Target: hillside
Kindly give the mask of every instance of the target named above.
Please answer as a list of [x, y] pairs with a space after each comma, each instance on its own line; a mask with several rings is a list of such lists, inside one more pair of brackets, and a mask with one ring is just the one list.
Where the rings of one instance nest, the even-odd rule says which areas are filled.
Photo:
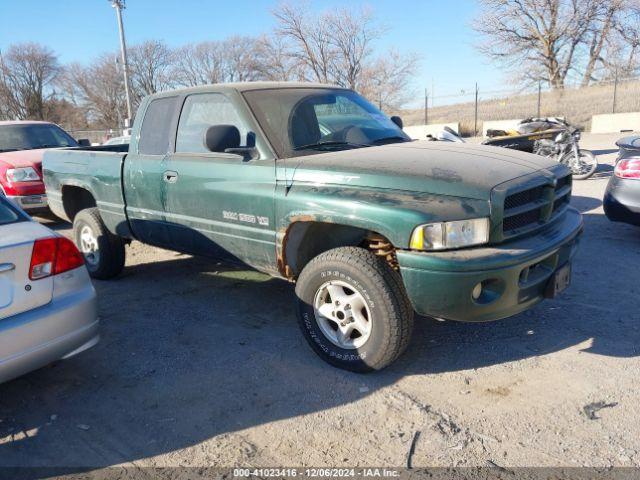
[[[543, 92], [541, 96], [541, 116], [562, 116], [574, 124], [589, 129], [592, 115], [606, 113], [612, 113], [614, 100], [614, 87], [612, 82], [583, 88], [570, 88], [558, 91]], [[478, 129], [482, 130], [482, 120], [498, 120], [524, 118], [537, 115], [537, 93], [520, 95], [516, 94], [501, 98], [483, 99], [481, 91], [478, 106]], [[474, 101], [428, 108], [429, 123], [438, 123], [459, 122], [463, 133], [471, 134], [474, 124]], [[640, 81], [636, 80], [618, 83], [616, 98], [616, 113], [640, 111]], [[419, 125], [424, 123], [424, 109], [408, 109], [398, 112], [403, 118], [405, 125]]]

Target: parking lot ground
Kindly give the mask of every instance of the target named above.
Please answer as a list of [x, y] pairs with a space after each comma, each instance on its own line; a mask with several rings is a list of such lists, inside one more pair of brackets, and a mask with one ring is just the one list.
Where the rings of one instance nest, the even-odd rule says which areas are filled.
[[[585, 135], [583, 146], [595, 150], [602, 164], [593, 179], [575, 182], [572, 204], [584, 213], [585, 231], [573, 269], [572, 286], [561, 296], [510, 319], [483, 324], [466, 324], [417, 318], [414, 336], [407, 353], [391, 367], [376, 374], [360, 375], [333, 369], [314, 355], [297, 329], [292, 285], [250, 271], [230, 269], [213, 262], [133, 243], [128, 249], [127, 268], [119, 280], [94, 283], [99, 293], [102, 342], [90, 351], [0, 386], [0, 466], [60, 466], [78, 468], [122, 465], [157, 466], [405, 466], [413, 442], [412, 466], [640, 466], [640, 229], [607, 221], [600, 202], [615, 158], [614, 141], [621, 135]], [[70, 227], [61, 222], [53, 225], [67, 235]]]

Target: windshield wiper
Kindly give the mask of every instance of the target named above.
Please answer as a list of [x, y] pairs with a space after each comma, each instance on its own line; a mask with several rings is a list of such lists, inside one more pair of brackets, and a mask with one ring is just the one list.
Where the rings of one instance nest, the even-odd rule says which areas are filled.
[[354, 143], [342, 141], [323, 141], [304, 145], [298, 146], [293, 148], [294, 151], [309, 149], [313, 149], [325, 147], [340, 146], [345, 146], [355, 148], [367, 147], [371, 145]]
[[410, 141], [412, 140], [409, 140], [405, 137], [397, 135], [398, 136], [392, 136], [380, 138], [373, 141], [372, 144], [377, 145], [383, 143], [394, 143], [396, 142], [401, 143]]

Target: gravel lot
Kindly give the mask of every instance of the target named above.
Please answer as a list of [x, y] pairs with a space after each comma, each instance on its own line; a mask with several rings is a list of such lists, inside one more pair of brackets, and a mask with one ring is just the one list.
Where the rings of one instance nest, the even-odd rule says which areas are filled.
[[[640, 312], [639, 308], [640, 229], [607, 221], [600, 204], [615, 156], [615, 135], [585, 135], [584, 147], [596, 150], [603, 165], [591, 180], [575, 182], [573, 204], [584, 213], [585, 233], [574, 267], [572, 287], [560, 297], [513, 318], [485, 324], [463, 324], [419, 318], [409, 351], [395, 365], [380, 373], [362, 376], [333, 369], [314, 355], [300, 334], [295, 320], [293, 288], [288, 284], [251, 271], [229, 269], [210, 261], [136, 244], [129, 247], [126, 272], [116, 281], [94, 283], [99, 293], [103, 340], [95, 349], [0, 386], [0, 465], [93, 467], [118, 465], [161, 466], [405, 466], [413, 442], [413, 466], [596, 466], [640, 466]], [[599, 402], [610, 405], [589, 416], [589, 405]], [[68, 224], [49, 223], [68, 235]]]

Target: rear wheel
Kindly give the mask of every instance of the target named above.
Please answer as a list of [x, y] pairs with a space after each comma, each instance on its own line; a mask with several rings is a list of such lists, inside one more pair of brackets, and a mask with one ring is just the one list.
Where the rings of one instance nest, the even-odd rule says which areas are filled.
[[91, 277], [98, 279], [109, 279], [115, 277], [123, 270], [125, 262], [125, 244], [122, 238], [112, 234], [104, 225], [97, 208], [89, 208], [79, 212], [74, 219], [73, 226], [74, 240], [79, 249], [84, 254], [85, 263]]
[[573, 152], [568, 152], [560, 159], [560, 163], [567, 165], [571, 169], [573, 178], [579, 180], [587, 179], [594, 174], [598, 166], [597, 157], [589, 150], [580, 149], [578, 158], [576, 158]]
[[303, 270], [295, 287], [298, 298], [298, 315], [301, 328], [306, 339], [315, 352], [328, 363], [340, 368], [357, 372], [379, 370], [393, 363], [407, 347], [413, 328], [413, 311], [404, 289], [400, 276], [381, 259], [365, 249], [353, 247], [344, 247], [331, 250], [316, 257]]

